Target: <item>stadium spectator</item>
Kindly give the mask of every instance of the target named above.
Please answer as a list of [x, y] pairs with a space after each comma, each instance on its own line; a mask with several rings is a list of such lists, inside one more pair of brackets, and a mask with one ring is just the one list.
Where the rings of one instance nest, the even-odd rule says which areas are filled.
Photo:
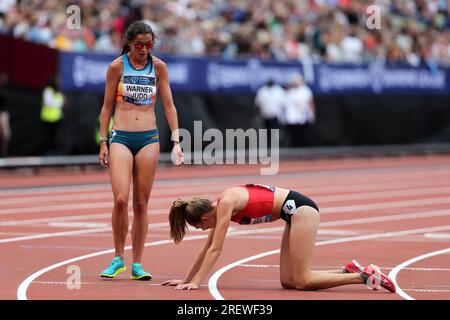
[[[273, 79], [269, 79], [266, 84], [257, 90], [255, 98], [255, 104], [257, 107], [259, 117], [263, 120], [265, 128], [270, 131], [268, 132], [269, 136], [271, 130], [280, 128], [280, 124], [279, 120], [283, 111], [286, 101], [286, 97], [284, 89], [279, 85], [275, 83]], [[269, 147], [270, 149], [270, 143], [271, 139], [268, 139]]]
[[[247, 0], [154, 0], [150, 2], [139, 0], [52, 0], [32, 1], [2, 0], [0, 6], [0, 32], [51, 46], [62, 50], [118, 53], [124, 41], [122, 34], [131, 21], [143, 20], [151, 26], [159, 36], [155, 44], [155, 51], [174, 55], [213, 56], [228, 58], [247, 57], [284, 61], [311, 58], [315, 61], [327, 61], [333, 63], [360, 63], [380, 59], [385, 61], [407, 63], [414, 66], [439, 64], [450, 65], [450, 25], [449, 2], [444, 0], [417, 0], [413, 1], [399, 0], [312, 0], [307, 1], [289, 0], [260, 0], [257, 7]], [[82, 26], [77, 30], [67, 30], [66, 25], [66, 8], [73, 3], [81, 8]], [[366, 24], [368, 17], [367, 9], [369, 5], [376, 5], [380, 10], [380, 30], [369, 30]]]
[[308, 145], [308, 135], [311, 124], [315, 122], [315, 108], [312, 91], [304, 82], [303, 77], [299, 74], [294, 74], [291, 81], [291, 85], [287, 91], [286, 112], [286, 121], [290, 135], [290, 142], [292, 147], [300, 147]]

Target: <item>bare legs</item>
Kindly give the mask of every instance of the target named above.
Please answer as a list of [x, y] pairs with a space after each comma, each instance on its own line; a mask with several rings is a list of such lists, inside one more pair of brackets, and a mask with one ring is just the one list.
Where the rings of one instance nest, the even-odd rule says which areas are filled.
[[282, 287], [286, 289], [313, 290], [323, 289], [351, 284], [363, 284], [364, 281], [359, 274], [343, 274], [340, 270], [324, 271], [310, 271], [311, 266], [317, 231], [319, 224], [319, 213], [314, 209], [307, 206], [303, 206], [297, 209], [297, 213], [291, 217], [291, 225], [286, 224], [282, 240], [280, 256], [280, 279]]
[[112, 215], [112, 222], [115, 251], [115, 256], [119, 256], [123, 257], [125, 244], [129, 226], [128, 209], [129, 193], [131, 180], [133, 177], [133, 211], [134, 215], [131, 233], [133, 253], [133, 262], [141, 262], [142, 255], [147, 235], [148, 227], [148, 217], [147, 213], [148, 201], [152, 187], [157, 165], [157, 161], [159, 153], [159, 143], [153, 143], [146, 146], [139, 151], [134, 158], [129, 149], [124, 145], [117, 143], [110, 144], [110, 177], [114, 198], [114, 205]]
[[148, 227], [148, 202], [151, 191], [158, 162], [159, 148], [159, 143], [152, 143], [139, 151], [135, 157], [135, 164], [133, 172], [133, 208], [134, 216], [131, 233], [133, 256], [133, 262], [140, 263], [147, 235]]
[[124, 145], [117, 143], [112, 143], [110, 146], [110, 162], [109, 167], [110, 179], [112, 187], [114, 200], [114, 205], [112, 213], [112, 224], [115, 252], [115, 256], [123, 257], [126, 238], [128, 231], [128, 204], [131, 176], [133, 168], [133, 156], [130, 150]]

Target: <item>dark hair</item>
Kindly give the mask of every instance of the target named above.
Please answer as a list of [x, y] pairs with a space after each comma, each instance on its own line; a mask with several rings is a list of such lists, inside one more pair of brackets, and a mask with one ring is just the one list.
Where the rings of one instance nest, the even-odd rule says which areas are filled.
[[193, 226], [201, 222], [201, 217], [203, 214], [213, 210], [212, 202], [208, 199], [202, 198], [194, 198], [189, 201], [185, 201], [181, 199], [177, 199], [173, 204], [170, 210], [169, 217], [171, 238], [177, 243], [181, 242], [186, 232], [187, 228], [187, 223]]
[[[154, 40], [155, 36], [153, 31], [151, 27], [146, 23], [140, 20], [139, 21], [135, 21], [129, 25], [127, 29], [125, 34], [126, 36], [126, 40], [122, 50], [121, 55], [130, 51], [131, 49], [128, 44], [128, 42], [133, 40], [137, 35], [142, 34], [151, 34], [152, 36], [152, 40]], [[148, 53], [148, 58], [150, 58], [150, 53]]]

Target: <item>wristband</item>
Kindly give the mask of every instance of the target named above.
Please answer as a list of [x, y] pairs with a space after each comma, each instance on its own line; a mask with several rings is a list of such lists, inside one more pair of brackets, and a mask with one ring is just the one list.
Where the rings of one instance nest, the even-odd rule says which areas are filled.
[[103, 136], [100, 136], [99, 139], [99, 143], [101, 143], [103, 141], [107, 141], [107, 138]]

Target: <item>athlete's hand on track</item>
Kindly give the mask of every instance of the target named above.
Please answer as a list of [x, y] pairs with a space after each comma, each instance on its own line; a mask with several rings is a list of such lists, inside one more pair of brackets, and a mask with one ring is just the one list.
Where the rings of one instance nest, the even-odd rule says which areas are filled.
[[168, 280], [162, 283], [161, 285], [178, 286], [176, 285], [184, 284], [184, 278], [183, 280], [177, 279], [171, 279], [173, 280]]
[[172, 155], [171, 153], [172, 160], [175, 165], [179, 165], [184, 162], [184, 154], [179, 143], [175, 143], [173, 148], [172, 151]]
[[99, 155], [100, 166], [107, 168], [109, 165], [109, 151], [106, 143], [102, 142], [101, 145]]
[[196, 283], [187, 283], [185, 284], [180, 284], [174, 288], [176, 289], [174, 290], [195, 290], [199, 288], [199, 285]]

